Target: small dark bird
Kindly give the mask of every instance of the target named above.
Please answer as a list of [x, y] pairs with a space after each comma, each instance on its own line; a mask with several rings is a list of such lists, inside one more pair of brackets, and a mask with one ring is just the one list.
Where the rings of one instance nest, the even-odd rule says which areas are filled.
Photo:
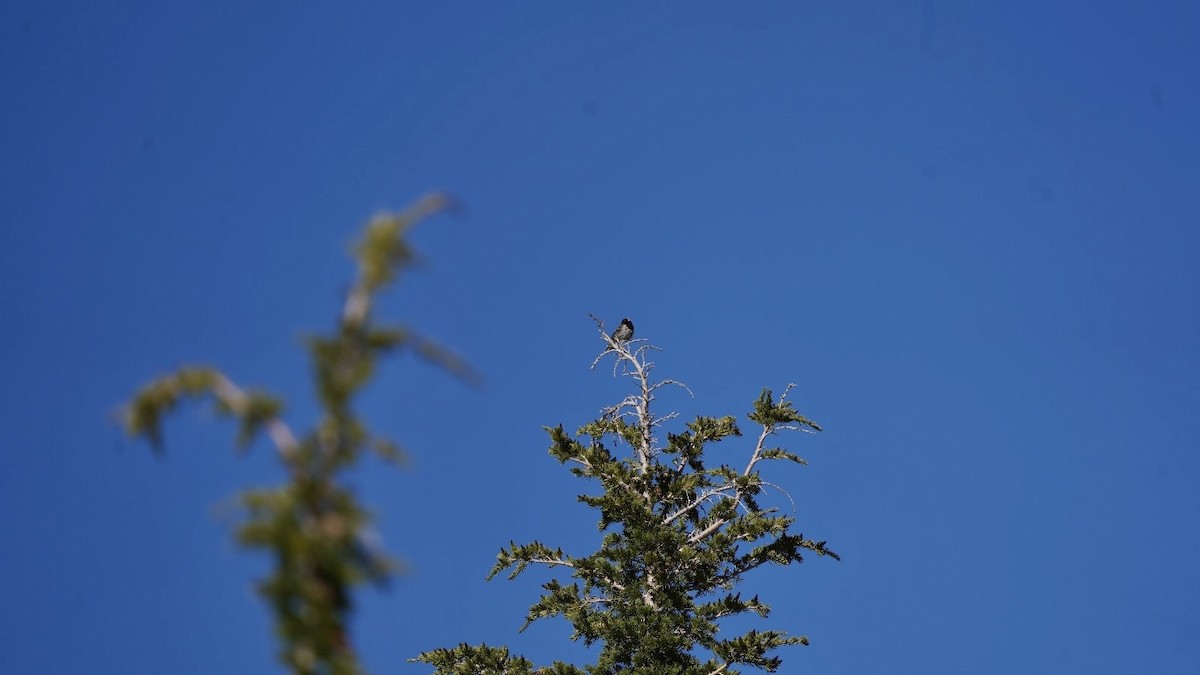
[[632, 339], [634, 332], [634, 324], [627, 318], [623, 318], [620, 324], [611, 336], [614, 341], [619, 342], [624, 342]]

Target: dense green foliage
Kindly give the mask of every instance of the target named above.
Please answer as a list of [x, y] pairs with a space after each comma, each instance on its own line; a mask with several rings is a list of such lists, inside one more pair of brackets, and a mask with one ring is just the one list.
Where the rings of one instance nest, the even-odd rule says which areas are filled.
[[282, 645], [280, 657], [294, 673], [345, 675], [361, 672], [346, 629], [354, 587], [365, 582], [382, 582], [393, 572], [393, 560], [367, 544], [370, 516], [340, 477], [367, 450], [392, 461], [400, 456], [398, 446], [388, 439], [372, 434], [353, 412], [354, 399], [373, 374], [378, 357], [406, 348], [467, 380], [476, 377], [465, 363], [405, 326], [378, 324], [370, 315], [373, 297], [416, 259], [404, 236], [415, 223], [450, 206], [448, 197], [436, 193], [420, 200], [406, 211], [374, 217], [354, 251], [360, 269], [334, 331], [308, 340], [322, 414], [313, 431], [298, 439], [280, 417], [283, 407], [280, 400], [264, 393], [243, 391], [217, 369], [188, 366], [145, 385], [125, 407], [124, 423], [130, 434], [147, 438], [158, 451], [162, 446], [162, 418], [186, 399], [211, 396], [217, 411], [239, 422], [238, 445], [245, 446], [264, 431], [276, 447], [289, 479], [282, 487], [247, 491], [241, 496], [247, 515], [237, 534], [242, 544], [272, 552], [275, 563], [273, 573], [260, 584], [260, 591], [273, 610]]
[[597, 321], [606, 349], [592, 366], [611, 353], [618, 360], [614, 371], [632, 378], [634, 392], [571, 435], [560, 425], [549, 429], [551, 455], [578, 477], [599, 482], [600, 494], [579, 496], [579, 500], [597, 511], [603, 537], [599, 550], [587, 556], [572, 556], [536, 541], [502, 548], [488, 579], [506, 571], [512, 580], [533, 564], [571, 573], [571, 584], [555, 578], [543, 585], [545, 592], [529, 610], [525, 623], [560, 615], [573, 625], [573, 639], [601, 646], [596, 663], [582, 668], [561, 663], [537, 670], [526, 658], [510, 656], [506, 648], [465, 645], [422, 653], [416, 660], [435, 665], [437, 673], [509, 675], [522, 673], [684, 675], [734, 673], [733, 666], [753, 666], [773, 673], [782, 662], [774, 650], [785, 645], [808, 644], [807, 638], [769, 629], [723, 638], [719, 623], [724, 618], [751, 612], [766, 618], [770, 608], [756, 596], [745, 598], [736, 589], [746, 573], [767, 564], [786, 565], [803, 561], [805, 552], [840, 559], [824, 543], [793, 532], [794, 518], [760, 502], [767, 484], [760, 472], [766, 462], [784, 460], [804, 464], [803, 458], [771, 443], [780, 431], [817, 432], [821, 427], [796, 411], [784, 392], [777, 400], [769, 389], [762, 392], [747, 417], [759, 431], [743, 466], [706, 463], [705, 451], [712, 444], [743, 435], [734, 417], [698, 417], [660, 442], [664, 424], [676, 416], [655, 417], [650, 408], [661, 388], [680, 384], [672, 380], [651, 381], [650, 344], [644, 340], [614, 341]]

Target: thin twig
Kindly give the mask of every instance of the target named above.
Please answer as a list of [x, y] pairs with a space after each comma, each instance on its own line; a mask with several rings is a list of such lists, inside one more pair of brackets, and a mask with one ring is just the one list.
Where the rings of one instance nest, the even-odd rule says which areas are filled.
[[[213, 374], [214, 378], [213, 391], [214, 396], [236, 414], [243, 415], [248, 411], [250, 403], [250, 397], [227, 377], [221, 373], [214, 370]], [[272, 416], [263, 422], [269, 436], [281, 455], [286, 458], [292, 458], [298, 450], [299, 446], [295, 436], [288, 426], [277, 416]]]

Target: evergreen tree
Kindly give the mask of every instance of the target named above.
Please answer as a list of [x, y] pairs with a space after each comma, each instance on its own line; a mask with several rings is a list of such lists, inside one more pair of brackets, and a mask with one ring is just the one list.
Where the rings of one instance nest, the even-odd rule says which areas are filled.
[[770, 390], [763, 390], [747, 416], [758, 433], [741, 465], [706, 463], [705, 452], [711, 444], [743, 435], [734, 417], [698, 417], [677, 433], [665, 432], [664, 426], [677, 415], [655, 416], [652, 407], [661, 388], [684, 385], [671, 379], [652, 381], [649, 354], [657, 349], [644, 339], [626, 341], [607, 334], [601, 321], [593, 316], [606, 347], [591, 368], [611, 354], [615, 356], [614, 372], [631, 378], [634, 392], [570, 435], [561, 425], [546, 428], [551, 441], [549, 453], [578, 477], [599, 482], [600, 494], [579, 496], [580, 501], [598, 511], [602, 542], [597, 552], [579, 558], [536, 541], [502, 548], [488, 580], [507, 570], [511, 580], [534, 564], [571, 575], [571, 584], [555, 578], [543, 585], [545, 592], [530, 608], [523, 629], [536, 620], [560, 615], [573, 625], [572, 639], [601, 646], [596, 664], [582, 668], [559, 662], [543, 669], [501, 647], [463, 645], [421, 653], [415, 660], [436, 666], [436, 673], [462, 675], [577, 674], [706, 675], [737, 672], [735, 666], [752, 666], [774, 673], [782, 662], [774, 650], [785, 645], [808, 644], [808, 638], [774, 630], [754, 630], [732, 637], [720, 636], [721, 619], [751, 612], [766, 618], [770, 608], [757, 596], [745, 598], [737, 589], [745, 574], [766, 564], [786, 565], [802, 562], [805, 552], [841, 560], [825, 543], [794, 532], [794, 518], [763, 504], [764, 489], [773, 486], [760, 475], [768, 462], [781, 460], [804, 464], [802, 457], [773, 443], [779, 431], [817, 432], [822, 428], [795, 410], [787, 398], [791, 384], [777, 400]]
[[251, 490], [241, 494], [247, 515], [237, 534], [242, 545], [270, 550], [275, 560], [274, 571], [258, 588], [272, 609], [282, 646], [280, 658], [296, 675], [348, 675], [361, 672], [346, 628], [354, 587], [365, 582], [384, 582], [394, 570], [393, 560], [369, 544], [370, 515], [343, 481], [341, 474], [369, 450], [392, 462], [402, 456], [396, 443], [370, 432], [352, 411], [354, 398], [372, 376], [379, 356], [406, 349], [469, 381], [477, 375], [457, 357], [405, 326], [377, 323], [370, 314], [374, 296], [417, 259], [405, 238], [412, 225], [452, 205], [447, 195], [433, 194], [421, 199], [404, 212], [375, 216], [354, 251], [359, 271], [332, 334], [313, 337], [308, 342], [322, 417], [312, 431], [299, 439], [282, 419], [282, 400], [264, 392], [244, 390], [214, 367], [186, 367], [154, 380], [139, 390], [124, 410], [124, 425], [130, 434], [147, 438], [158, 452], [162, 447], [162, 419], [186, 399], [210, 397], [219, 413], [233, 418], [239, 423], [238, 445], [246, 446], [261, 432], [265, 432], [276, 448], [290, 480], [279, 488]]

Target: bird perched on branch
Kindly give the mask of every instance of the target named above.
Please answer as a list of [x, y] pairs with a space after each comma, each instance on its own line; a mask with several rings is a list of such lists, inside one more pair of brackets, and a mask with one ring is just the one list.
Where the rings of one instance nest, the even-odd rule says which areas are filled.
[[632, 339], [634, 332], [634, 324], [627, 318], [623, 318], [620, 324], [613, 333], [611, 337], [616, 342], [624, 342]]

